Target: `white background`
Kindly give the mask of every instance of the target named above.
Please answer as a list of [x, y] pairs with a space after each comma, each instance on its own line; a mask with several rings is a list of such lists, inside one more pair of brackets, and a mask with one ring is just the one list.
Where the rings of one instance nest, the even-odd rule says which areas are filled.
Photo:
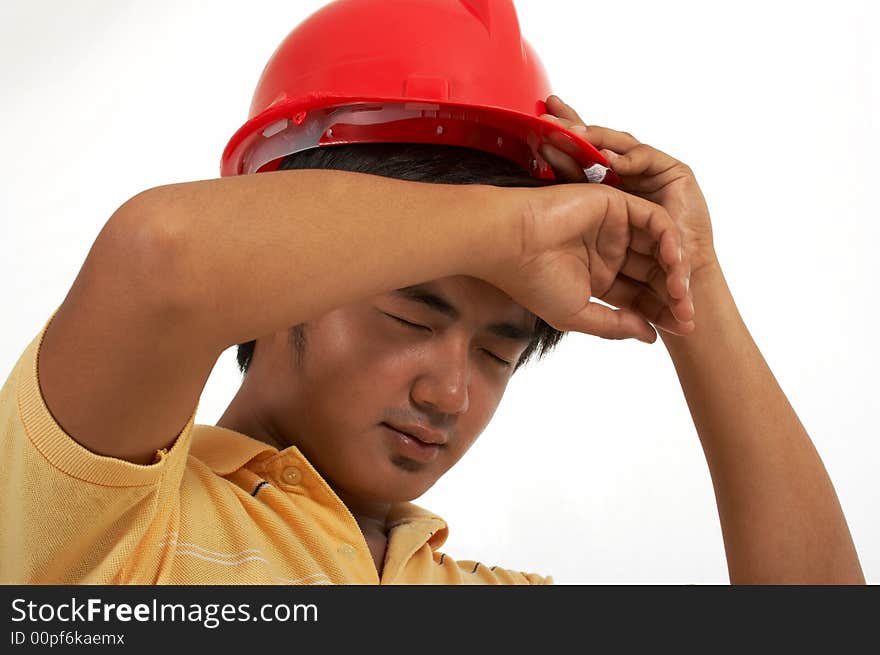
[[[818, 449], [836, 487], [869, 583], [880, 583], [877, 393], [877, 211], [868, 191], [877, 181], [877, 50], [870, 45], [880, 26], [870, 20], [868, 2], [573, 2], [516, 0], [523, 32], [545, 62], [554, 90], [589, 122], [626, 131], [692, 166], [710, 205], [720, 261], [747, 325]], [[152, 186], [218, 177], [221, 149], [244, 121], [257, 78], [282, 37], [323, 2], [260, 1], [234, 2], [20, 0], [0, 4], [2, 240], [0, 275], [4, 285], [3, 319], [0, 323], [0, 372], [5, 379], [20, 354], [65, 296], [105, 220], [129, 197]], [[727, 571], [710, 476], [670, 359], [660, 341], [651, 346], [571, 334], [547, 360], [519, 371], [493, 421], [464, 459], [417, 502], [444, 516], [452, 526], [445, 550], [454, 557], [553, 575], [558, 583], [727, 583]], [[232, 348], [219, 359], [200, 402], [197, 423], [215, 424], [240, 382]]]

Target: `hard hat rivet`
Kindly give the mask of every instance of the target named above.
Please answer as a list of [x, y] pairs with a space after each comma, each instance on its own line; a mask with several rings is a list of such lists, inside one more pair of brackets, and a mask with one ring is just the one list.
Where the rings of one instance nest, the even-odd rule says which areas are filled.
[[443, 126], [438, 126], [436, 129], [436, 134], [438, 135], [442, 135], [444, 131], [444, 130]]
[[498, 137], [497, 140], [497, 145], [499, 148], [503, 147], [503, 139], [502, 137]]
[[328, 128], [326, 131], [326, 136], [329, 138], [333, 136], [333, 132], [332, 128]]
[[537, 161], [534, 159], [532, 159], [531, 162], [531, 167], [533, 170], [537, 168]]

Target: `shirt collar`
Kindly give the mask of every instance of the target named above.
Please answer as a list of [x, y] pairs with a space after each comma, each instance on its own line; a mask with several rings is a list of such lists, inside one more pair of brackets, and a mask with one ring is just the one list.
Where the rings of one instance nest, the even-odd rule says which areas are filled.
[[[193, 434], [190, 454], [207, 465], [216, 474], [226, 476], [256, 460], [263, 460], [279, 454], [278, 449], [263, 442], [236, 431], [221, 426], [197, 424], [193, 428]], [[409, 502], [401, 502], [393, 505], [386, 520], [386, 525], [389, 533], [398, 528], [403, 528], [405, 532], [415, 531], [424, 532], [430, 535], [427, 541], [434, 551], [448, 539], [448, 527], [445, 521], [434, 513]]]
[[254, 459], [268, 457], [278, 453], [277, 449], [263, 442], [233, 430], [224, 427], [198, 424], [194, 426], [190, 455], [203, 462], [219, 475], [225, 476], [243, 467]]
[[438, 548], [448, 539], [448, 527], [444, 519], [434, 513], [427, 510], [410, 502], [400, 502], [392, 506], [386, 519], [386, 527], [389, 533], [402, 528], [408, 531], [416, 531], [425, 532], [430, 535], [427, 542], [434, 551]]

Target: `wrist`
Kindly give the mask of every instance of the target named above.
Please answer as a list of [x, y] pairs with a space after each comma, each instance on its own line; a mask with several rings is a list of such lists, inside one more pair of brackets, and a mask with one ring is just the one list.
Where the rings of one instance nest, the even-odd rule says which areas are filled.
[[697, 252], [689, 253], [689, 257], [691, 265], [691, 280], [711, 278], [721, 276], [721, 268], [714, 247], [711, 245], [701, 249]]
[[502, 187], [491, 185], [470, 185], [473, 192], [472, 200], [461, 218], [465, 221], [463, 228], [472, 237], [474, 246], [468, 249], [470, 256], [465, 263], [465, 274], [482, 280], [494, 285], [499, 277], [499, 271], [518, 262], [522, 246], [522, 226], [524, 217], [530, 210], [529, 198], [524, 194], [522, 189]]
[[714, 252], [705, 255], [697, 256], [692, 258], [692, 264], [690, 278], [690, 286], [692, 293], [697, 294], [713, 293], [722, 284], [726, 289], [726, 284], [723, 273], [717, 258]]
[[689, 285], [695, 311], [695, 330], [687, 336], [676, 335], [658, 328], [659, 335], [667, 347], [683, 348], [694, 347], [704, 342], [724, 337], [725, 330], [730, 327], [731, 323], [739, 320], [738, 311], [719, 263], [716, 259], [692, 270]]

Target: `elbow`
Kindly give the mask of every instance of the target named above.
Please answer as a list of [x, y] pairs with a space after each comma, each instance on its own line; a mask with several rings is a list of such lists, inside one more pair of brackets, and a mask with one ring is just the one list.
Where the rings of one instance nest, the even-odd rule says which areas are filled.
[[99, 257], [105, 264], [100, 270], [112, 272], [127, 282], [125, 289], [163, 314], [174, 315], [187, 311], [191, 301], [185, 269], [183, 222], [175, 218], [162, 200], [160, 187], [138, 193], [120, 206], [107, 222], [96, 240], [89, 257]]

